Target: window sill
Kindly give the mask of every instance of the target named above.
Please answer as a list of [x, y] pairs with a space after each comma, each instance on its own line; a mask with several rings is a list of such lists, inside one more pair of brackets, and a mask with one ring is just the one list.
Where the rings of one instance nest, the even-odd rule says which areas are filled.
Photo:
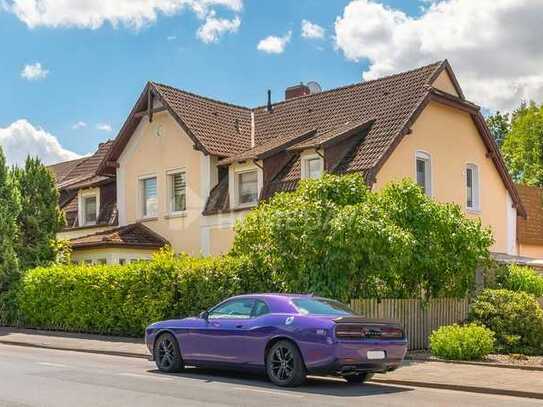
[[256, 207], [258, 204], [258, 202], [255, 202], [251, 203], [243, 204], [239, 204], [233, 209], [241, 210], [246, 209], [250, 209]]
[[158, 216], [155, 216], [151, 217], [145, 217], [138, 220], [138, 222], [142, 223], [147, 222], [153, 221], [157, 221], [159, 218]]
[[184, 212], [179, 212], [171, 213], [165, 216], [165, 220], [166, 219], [184, 218], [188, 216], [187, 211], [182, 211]]
[[470, 208], [466, 207], [465, 210], [467, 213], [474, 214], [478, 215], [481, 214], [481, 210], [480, 209]]

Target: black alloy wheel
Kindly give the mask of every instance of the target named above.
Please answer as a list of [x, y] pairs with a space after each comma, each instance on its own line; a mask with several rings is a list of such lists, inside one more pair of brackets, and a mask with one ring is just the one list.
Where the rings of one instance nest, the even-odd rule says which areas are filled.
[[292, 342], [286, 340], [282, 340], [273, 345], [267, 354], [266, 363], [267, 374], [270, 380], [277, 385], [288, 387], [300, 386], [305, 380], [305, 365], [298, 349]]
[[166, 333], [159, 336], [155, 342], [154, 351], [154, 356], [155, 362], [159, 370], [165, 372], [170, 373], [177, 372], [183, 369], [183, 362], [177, 341], [173, 335], [169, 333]]

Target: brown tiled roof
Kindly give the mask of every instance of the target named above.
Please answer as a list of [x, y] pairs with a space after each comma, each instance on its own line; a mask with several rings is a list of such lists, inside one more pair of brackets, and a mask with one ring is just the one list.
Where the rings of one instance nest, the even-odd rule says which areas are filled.
[[526, 209], [527, 215], [526, 219], [520, 218], [517, 219], [517, 238], [520, 244], [526, 244], [543, 245], [543, 188], [531, 186], [521, 185], [517, 184], [516, 186], [525, 209]]
[[253, 159], [262, 159], [265, 155], [270, 155], [275, 151], [285, 149], [298, 142], [301, 142], [316, 135], [317, 133], [315, 129], [310, 129], [308, 130], [304, 130], [294, 134], [290, 134], [276, 138], [245, 151], [222, 160], [218, 162], [218, 165], [226, 165], [235, 162], [240, 162]]
[[153, 83], [154, 88], [202, 145], [209, 154], [220, 156], [227, 156], [238, 153], [250, 148], [251, 142], [251, 110], [247, 108], [225, 103], [160, 84]]
[[73, 249], [78, 249], [94, 247], [119, 247], [142, 248], [148, 248], [153, 249], [163, 247], [168, 244], [168, 241], [147, 227], [140, 223], [137, 223], [77, 238], [71, 239], [70, 243]]
[[59, 189], [76, 189], [91, 186], [106, 181], [106, 177], [97, 177], [97, 171], [100, 165], [109, 152], [113, 144], [113, 140], [108, 141], [100, 144], [96, 152], [92, 155], [75, 160], [65, 162], [49, 166], [47, 167], [52, 171]]

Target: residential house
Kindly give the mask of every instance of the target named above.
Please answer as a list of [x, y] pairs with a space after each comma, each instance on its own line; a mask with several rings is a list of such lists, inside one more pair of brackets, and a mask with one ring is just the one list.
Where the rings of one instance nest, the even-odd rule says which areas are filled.
[[[418, 182], [427, 194], [440, 201], [458, 203], [468, 216], [480, 218], [483, 224], [491, 228], [495, 241], [492, 251], [509, 255], [517, 255], [517, 217], [526, 215], [521, 200], [480, 112], [480, 108], [466, 99], [448, 62], [443, 61], [399, 74], [325, 91], [302, 84], [287, 89], [284, 102], [272, 103], [269, 93], [267, 105], [251, 108], [225, 103], [152, 82], [146, 85], [115, 140], [107, 144], [97, 167], [88, 173], [97, 179], [116, 180], [116, 218], [106, 229], [88, 236], [78, 236], [72, 241], [77, 253], [81, 243], [92, 241], [93, 259], [104, 258], [102, 252], [117, 250], [111, 241], [122, 240], [123, 228], [130, 228], [132, 241], [145, 229], [157, 246], [167, 242], [177, 251], [206, 255], [224, 253], [231, 247], [234, 237], [233, 225], [261, 200], [267, 199], [277, 192], [294, 190], [301, 179], [318, 177], [325, 171], [338, 174], [359, 172], [373, 189], [379, 189], [389, 182], [408, 177]], [[78, 229], [86, 209], [84, 200], [77, 198]], [[90, 187], [85, 185], [85, 190], [79, 189], [78, 196], [85, 197]], [[148, 256], [150, 245], [142, 255]], [[131, 250], [144, 250], [134, 245]]]

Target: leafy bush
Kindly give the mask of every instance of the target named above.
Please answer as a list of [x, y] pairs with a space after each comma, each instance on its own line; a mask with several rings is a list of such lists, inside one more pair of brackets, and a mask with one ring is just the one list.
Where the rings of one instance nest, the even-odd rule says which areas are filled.
[[480, 222], [466, 218], [457, 205], [439, 203], [426, 196], [416, 184], [408, 180], [389, 185], [379, 192], [370, 192], [360, 175], [336, 176], [326, 174], [318, 180], [303, 180], [295, 192], [278, 194], [249, 213], [236, 228], [236, 235], [232, 254], [247, 256], [258, 267], [267, 271], [276, 284], [294, 291], [313, 292], [347, 301], [351, 298], [406, 298], [451, 296], [462, 297], [472, 288], [477, 265], [488, 258], [488, 249], [492, 242], [491, 233], [482, 228]]
[[536, 300], [532, 295], [522, 292], [517, 292], [501, 289], [486, 289], [474, 301], [471, 307], [469, 317], [470, 321], [484, 325], [496, 333], [497, 350], [501, 352], [510, 353], [539, 354], [543, 353], [543, 311]]
[[444, 359], [457, 360], [481, 360], [493, 351], [495, 340], [494, 332], [487, 328], [476, 324], [471, 324], [463, 326], [455, 325], [443, 326], [433, 332], [430, 337], [430, 347], [433, 355]]
[[514, 291], [522, 291], [533, 295], [537, 297], [543, 297], [543, 277], [530, 267], [513, 264], [498, 269], [496, 273], [496, 283], [498, 288], [501, 288]]
[[18, 308], [24, 325], [41, 328], [123, 335], [140, 335], [149, 323], [159, 320], [194, 315], [228, 296], [245, 292], [267, 289], [267, 282], [245, 260], [228, 257], [206, 258], [194, 258], [187, 256], [174, 256], [171, 252], [163, 251], [151, 261], [118, 266], [58, 265], [46, 268], [37, 268], [29, 271], [23, 276], [17, 295]]

